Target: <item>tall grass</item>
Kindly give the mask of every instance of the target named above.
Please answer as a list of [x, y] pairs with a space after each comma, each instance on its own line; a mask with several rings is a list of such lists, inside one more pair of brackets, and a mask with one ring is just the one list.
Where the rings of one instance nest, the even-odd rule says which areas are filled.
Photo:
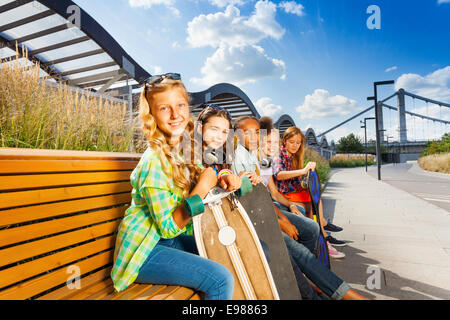
[[435, 154], [419, 158], [418, 163], [421, 168], [428, 171], [445, 173], [450, 174], [450, 153], [437, 153], [439, 154]]
[[[337, 168], [356, 167], [365, 166], [365, 155], [343, 154], [337, 154], [331, 158], [329, 162], [331, 167], [333, 168]], [[375, 157], [372, 155], [368, 155], [368, 165], [371, 165], [375, 164]]]
[[[97, 151], [128, 152], [136, 126], [136, 120], [129, 120], [126, 103], [119, 102], [91, 95], [86, 92], [81, 92], [73, 90], [66, 85], [53, 86], [46, 82], [46, 78], [40, 78], [40, 65], [26, 66], [17, 51], [14, 59], [2, 62], [0, 66], [0, 147]], [[27, 58], [27, 51], [22, 53]]]
[[310, 148], [306, 148], [304, 160], [304, 162], [305, 166], [308, 162], [316, 162], [316, 170], [319, 176], [321, 183], [324, 183], [329, 180], [331, 169], [329, 163], [320, 153], [315, 150]]

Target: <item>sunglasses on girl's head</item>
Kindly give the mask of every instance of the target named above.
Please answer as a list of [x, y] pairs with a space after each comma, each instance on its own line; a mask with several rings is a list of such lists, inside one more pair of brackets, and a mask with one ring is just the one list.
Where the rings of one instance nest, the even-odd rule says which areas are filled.
[[232, 116], [231, 118], [231, 116], [230, 112], [226, 109], [225, 108], [220, 106], [216, 104], [205, 104], [204, 106], [205, 108], [209, 108], [221, 111], [223, 110], [226, 111], [227, 114], [231, 121]]
[[147, 85], [153, 85], [161, 82], [165, 79], [177, 80], [181, 80], [181, 75], [177, 73], [165, 73], [167, 74], [159, 75], [155, 75], [150, 77], [143, 82]]

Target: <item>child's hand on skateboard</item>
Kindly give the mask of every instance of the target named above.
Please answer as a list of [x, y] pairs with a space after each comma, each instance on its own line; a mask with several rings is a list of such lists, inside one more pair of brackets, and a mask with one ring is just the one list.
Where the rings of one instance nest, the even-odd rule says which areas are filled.
[[225, 190], [230, 191], [236, 190], [240, 188], [242, 183], [242, 181], [241, 177], [238, 176], [233, 174], [228, 174], [230, 175], [225, 175], [221, 177], [220, 186], [222, 188]]
[[239, 176], [241, 177], [243, 176], [247, 176], [250, 180], [251, 181], [253, 186], [254, 186], [262, 182], [263, 182], [263, 178], [258, 176], [255, 172], [241, 172]]

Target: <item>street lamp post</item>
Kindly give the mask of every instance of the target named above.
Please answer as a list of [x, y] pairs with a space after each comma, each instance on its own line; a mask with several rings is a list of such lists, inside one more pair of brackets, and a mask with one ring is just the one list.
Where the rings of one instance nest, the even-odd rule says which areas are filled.
[[375, 108], [375, 112], [376, 140], [376, 146], [377, 162], [378, 176], [378, 180], [381, 180], [381, 147], [380, 143], [379, 118], [379, 109], [377, 95], [377, 86], [380, 85], [386, 85], [393, 84], [396, 82], [393, 80], [388, 80], [390, 81], [386, 81], [374, 82], [374, 96], [372, 97], [368, 97], [367, 100], [373, 100], [374, 102]]
[[364, 123], [364, 125], [360, 128], [364, 128], [365, 132], [365, 161], [366, 173], [368, 169], [368, 154], [367, 137], [367, 125], [366, 121], [369, 120], [375, 120], [375, 117], [367, 117], [369, 118], [364, 118], [364, 121], [361, 120], [360, 122], [361, 124]]

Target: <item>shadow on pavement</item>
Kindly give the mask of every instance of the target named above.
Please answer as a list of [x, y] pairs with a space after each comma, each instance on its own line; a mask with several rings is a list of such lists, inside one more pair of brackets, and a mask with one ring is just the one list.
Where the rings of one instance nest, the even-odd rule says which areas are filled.
[[380, 264], [379, 261], [363, 256], [366, 252], [348, 245], [345, 247], [340, 247], [339, 250], [345, 253], [346, 257], [341, 260], [332, 260], [332, 270], [345, 281], [351, 284], [358, 284], [364, 287], [364, 291], [354, 287], [354, 290], [370, 299], [376, 299], [378, 294], [395, 299], [404, 300], [431, 300], [435, 297], [442, 299], [450, 299], [450, 291], [421, 282], [399, 276], [398, 274], [386, 269], [381, 269], [381, 285], [380, 289], [373, 289], [371, 290], [367, 288], [367, 280], [374, 273], [367, 270], [371, 266], [376, 266]]

